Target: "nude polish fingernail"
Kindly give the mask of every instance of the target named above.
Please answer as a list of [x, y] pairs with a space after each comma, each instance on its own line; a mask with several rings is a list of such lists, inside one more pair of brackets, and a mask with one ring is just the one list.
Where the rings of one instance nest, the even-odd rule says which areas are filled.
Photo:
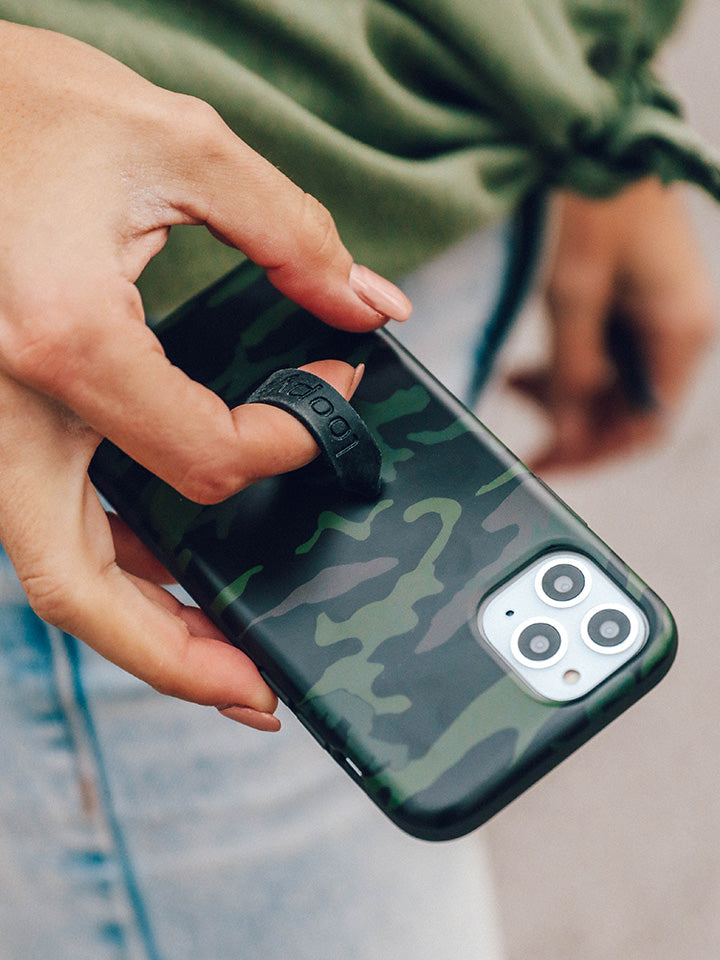
[[353, 378], [348, 391], [348, 395], [346, 399], [351, 399], [364, 375], [365, 367], [364, 363], [359, 363], [354, 370]]
[[353, 291], [364, 303], [384, 316], [397, 321], [404, 321], [409, 317], [412, 310], [412, 304], [405, 294], [392, 283], [368, 268], [358, 264], [353, 264], [350, 272], [349, 283]]
[[262, 712], [249, 707], [239, 706], [226, 706], [228, 707], [217, 708], [222, 715], [232, 720], [261, 731], [272, 732], [278, 731], [281, 727], [280, 721], [274, 714]]

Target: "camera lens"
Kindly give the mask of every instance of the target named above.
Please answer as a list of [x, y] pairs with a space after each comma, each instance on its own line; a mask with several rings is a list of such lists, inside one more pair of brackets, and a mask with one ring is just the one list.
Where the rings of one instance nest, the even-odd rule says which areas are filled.
[[512, 648], [517, 659], [529, 666], [547, 666], [557, 661], [564, 653], [566, 642], [559, 628], [550, 623], [542, 621], [536, 621], [528, 624], [518, 631], [513, 639]]
[[587, 576], [581, 567], [574, 563], [566, 562], [559, 562], [550, 564], [541, 569], [536, 583], [536, 587], [541, 598], [555, 606], [568, 605], [579, 602], [586, 594], [589, 586]]
[[587, 645], [592, 649], [600, 653], [612, 654], [626, 650], [636, 641], [642, 630], [642, 624], [629, 608], [599, 607], [589, 613], [582, 624], [582, 635]]
[[632, 629], [632, 623], [626, 614], [617, 609], [608, 608], [600, 610], [593, 614], [588, 621], [586, 629], [589, 639], [596, 645], [608, 648], [615, 647], [627, 641]]

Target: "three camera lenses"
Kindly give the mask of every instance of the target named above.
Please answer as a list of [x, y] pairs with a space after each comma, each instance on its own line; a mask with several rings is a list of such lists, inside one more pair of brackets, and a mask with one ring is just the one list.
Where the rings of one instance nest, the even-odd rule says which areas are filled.
[[642, 610], [628, 591], [615, 581], [602, 563], [573, 548], [558, 546], [533, 560], [497, 588], [478, 608], [478, 624], [481, 636], [502, 666], [528, 690], [544, 702], [565, 703], [577, 701], [609, 679], [641, 649], [649, 634], [649, 627]]
[[632, 593], [617, 582], [601, 560], [592, 559], [581, 550], [559, 545], [531, 560], [521, 570], [497, 587], [479, 606], [477, 622], [481, 639], [505, 671], [541, 701], [560, 704], [578, 701], [610, 679], [641, 650], [649, 635], [649, 626], [641, 606], [633, 598]]
[[[559, 557], [540, 566], [535, 576], [535, 591], [542, 603], [557, 608], [559, 617], [561, 610], [574, 607], [587, 598], [592, 585], [590, 567], [579, 559]], [[538, 617], [518, 627], [511, 640], [511, 648], [514, 657], [526, 666], [535, 668], [550, 667], [563, 657], [568, 647], [568, 636], [565, 627], [551, 618]], [[624, 607], [608, 605], [594, 608], [583, 617], [579, 632], [586, 645], [595, 652], [611, 654], [625, 650], [635, 641], [639, 627]]]

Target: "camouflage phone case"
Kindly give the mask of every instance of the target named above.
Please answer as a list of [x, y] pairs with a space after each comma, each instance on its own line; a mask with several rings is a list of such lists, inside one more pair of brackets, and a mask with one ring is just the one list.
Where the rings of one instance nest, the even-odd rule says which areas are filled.
[[[346, 495], [316, 466], [261, 482], [216, 506], [200, 506], [186, 499], [104, 441], [91, 467], [98, 488], [230, 639], [249, 653], [270, 683], [308, 729], [382, 809], [406, 832], [428, 839], [446, 839], [468, 832], [491, 816], [652, 687], [669, 667], [675, 648], [675, 627], [665, 606], [596, 536], [385, 332], [359, 335], [334, 331], [280, 296], [254, 266], [246, 264], [171, 316], [157, 331], [170, 359], [235, 406], [274, 370], [332, 356], [366, 364], [366, 373], [353, 402], [380, 445], [383, 456], [382, 492], [374, 503]], [[533, 697], [485, 647], [479, 634], [476, 612], [489, 592], [533, 559], [558, 545], [592, 558], [642, 607], [650, 635], [641, 652], [592, 693], [564, 705]]]

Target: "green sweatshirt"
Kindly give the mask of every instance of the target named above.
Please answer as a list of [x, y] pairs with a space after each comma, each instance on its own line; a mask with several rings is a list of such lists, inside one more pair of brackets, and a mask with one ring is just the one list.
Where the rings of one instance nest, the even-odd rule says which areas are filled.
[[[390, 276], [402, 275], [474, 229], [507, 216], [527, 192], [541, 186], [561, 186], [596, 195], [613, 192], [629, 180], [653, 171], [665, 179], [690, 178], [720, 197], [720, 161], [680, 119], [675, 104], [653, 77], [650, 60], [679, 15], [683, 0], [198, 0], [0, 0], [0, 17], [74, 35], [110, 53], [161, 86], [206, 98], [240, 136], [331, 209], [344, 241], [356, 259]], [[227, 270], [240, 258], [195, 227], [178, 229], [141, 280], [149, 311], [165, 311]]]

